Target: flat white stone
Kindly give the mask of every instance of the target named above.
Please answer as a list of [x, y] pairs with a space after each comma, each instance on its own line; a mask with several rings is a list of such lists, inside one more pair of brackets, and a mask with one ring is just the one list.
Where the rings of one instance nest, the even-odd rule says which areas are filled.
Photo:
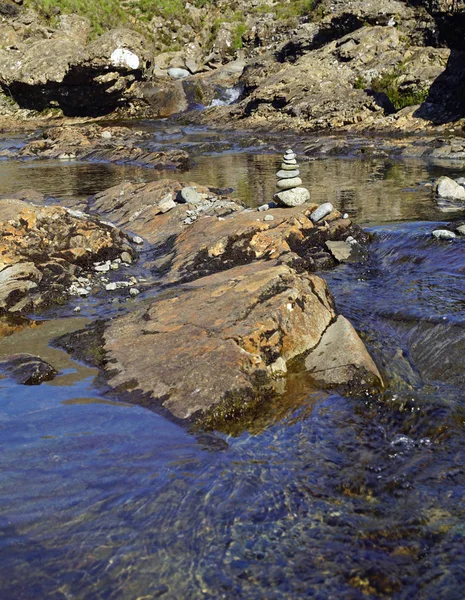
[[300, 172], [297, 168], [293, 170], [281, 170], [276, 173], [276, 176], [280, 179], [288, 179], [299, 176]]
[[286, 163], [281, 163], [280, 169], [291, 171], [291, 170], [295, 170], [298, 166], [296, 162], [294, 160], [292, 164]]
[[139, 68], [140, 63], [140, 59], [136, 54], [125, 48], [117, 47], [113, 52], [110, 57], [110, 62], [116, 67], [125, 67], [134, 70]]
[[283, 157], [284, 160], [292, 160], [296, 159], [296, 155], [295, 153], [291, 153], [289, 154], [285, 154]]
[[277, 184], [278, 189], [282, 190], [291, 189], [299, 186], [302, 184], [302, 180], [298, 177], [294, 177], [294, 178], [287, 179], [283, 179], [278, 181]]
[[173, 79], [182, 79], [187, 77], [190, 76], [190, 72], [186, 69], [173, 67], [173, 68], [168, 69], [168, 75]]
[[291, 159], [283, 158], [283, 162], [284, 164], [293, 165], [297, 165], [297, 161], [295, 159]]
[[309, 191], [305, 188], [301, 187], [295, 187], [295, 188], [277, 193], [274, 196], [277, 202], [282, 205], [291, 207], [300, 205], [306, 202], [310, 199], [310, 195]]

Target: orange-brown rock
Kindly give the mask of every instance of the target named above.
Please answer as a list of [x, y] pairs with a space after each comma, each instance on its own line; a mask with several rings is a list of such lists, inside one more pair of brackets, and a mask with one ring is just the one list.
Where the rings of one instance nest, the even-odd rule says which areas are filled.
[[107, 376], [112, 387], [137, 393], [160, 404], [176, 417], [183, 419], [209, 411], [221, 402], [238, 396], [244, 401], [256, 395], [265, 386], [269, 394], [273, 387], [273, 374], [285, 372], [288, 361], [316, 346], [325, 330], [335, 317], [334, 306], [324, 281], [315, 275], [298, 275], [286, 265], [279, 265], [274, 261], [256, 261], [248, 265], [240, 266], [170, 289], [134, 312], [110, 322], [104, 332]]
[[98, 219], [55, 206], [38, 206], [15, 199], [2, 199], [0, 203], [0, 312], [18, 313], [43, 304], [66, 294], [66, 288], [77, 266], [86, 267], [94, 261], [119, 255], [124, 250], [132, 252], [125, 235], [118, 229], [102, 223]]

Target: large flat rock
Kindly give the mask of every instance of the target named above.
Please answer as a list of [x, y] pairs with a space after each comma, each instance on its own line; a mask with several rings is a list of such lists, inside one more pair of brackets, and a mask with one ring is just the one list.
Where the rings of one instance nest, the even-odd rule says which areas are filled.
[[315, 275], [298, 275], [288, 267], [270, 260], [237, 267], [171, 289], [132, 313], [109, 322], [104, 333], [106, 372], [110, 385], [114, 388], [127, 391], [160, 405], [176, 417], [186, 419], [198, 413], [205, 414], [224, 401], [238, 403], [240, 407], [265, 390], [269, 395], [273, 389], [273, 373], [284, 370], [288, 361], [316, 346], [335, 314], [331, 297], [323, 280]]

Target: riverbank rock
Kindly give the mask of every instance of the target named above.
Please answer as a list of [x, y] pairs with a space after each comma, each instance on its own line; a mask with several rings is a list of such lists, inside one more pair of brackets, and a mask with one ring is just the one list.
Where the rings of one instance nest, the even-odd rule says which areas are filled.
[[24, 37], [11, 46], [3, 46], [0, 50], [0, 85], [7, 90], [20, 107], [40, 111], [51, 108], [60, 108], [65, 116], [95, 116], [109, 113], [129, 102], [134, 82], [141, 79], [148, 62], [147, 41], [138, 33], [125, 29], [117, 29], [105, 32], [97, 39], [84, 46], [86, 24], [81, 22], [81, 27], [71, 26], [69, 19], [61, 21], [61, 29], [44, 29], [45, 35], [34, 35], [23, 33]]
[[38, 206], [18, 200], [2, 199], [0, 203], [0, 313], [18, 314], [62, 301], [68, 296], [68, 287], [82, 270], [90, 269], [95, 261], [117, 257], [124, 251], [133, 252], [127, 238], [119, 229], [102, 223], [97, 219], [56, 206]]
[[136, 164], [159, 169], [177, 168], [182, 169], [187, 167], [189, 159], [187, 152], [180, 150], [153, 151], [150, 147], [151, 136], [144, 132], [125, 127], [105, 127], [94, 125], [53, 127], [45, 130], [38, 139], [33, 139], [20, 148], [5, 151], [2, 155], [12, 158], [75, 160], [94, 160], [124, 164]]

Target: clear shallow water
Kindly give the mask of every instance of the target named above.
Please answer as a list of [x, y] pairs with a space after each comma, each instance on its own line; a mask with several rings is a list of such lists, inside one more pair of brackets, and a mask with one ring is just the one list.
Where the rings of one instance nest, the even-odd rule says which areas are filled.
[[[9, 379], [0, 380], [0, 598], [54, 598], [128, 599], [139, 598], [379, 598], [463, 598], [465, 575], [465, 463], [465, 379], [463, 375], [465, 242], [444, 243], [430, 239], [433, 222], [444, 218], [433, 203], [430, 190], [417, 184], [436, 176], [434, 168], [420, 162], [362, 161], [330, 159], [303, 164], [315, 200], [329, 199], [372, 227], [375, 238], [366, 263], [343, 266], [325, 275], [340, 309], [359, 328], [390, 384], [380, 399], [343, 398], [336, 394], [301, 394], [298, 404], [251, 425], [233, 437], [224, 432], [197, 437], [151, 411], [109, 400], [91, 385], [96, 372], [76, 363], [60, 351], [46, 348], [46, 341], [61, 329], [78, 326], [79, 319], [49, 323], [0, 342], [0, 354], [29, 349], [56, 364], [62, 373], [55, 381], [36, 387], [17, 386]], [[0, 193], [27, 187], [57, 196], [82, 197], [126, 178], [155, 176], [153, 171], [119, 166], [0, 162]], [[275, 156], [244, 154], [202, 158], [186, 179], [236, 189], [244, 200], [267, 198], [274, 181]]]

